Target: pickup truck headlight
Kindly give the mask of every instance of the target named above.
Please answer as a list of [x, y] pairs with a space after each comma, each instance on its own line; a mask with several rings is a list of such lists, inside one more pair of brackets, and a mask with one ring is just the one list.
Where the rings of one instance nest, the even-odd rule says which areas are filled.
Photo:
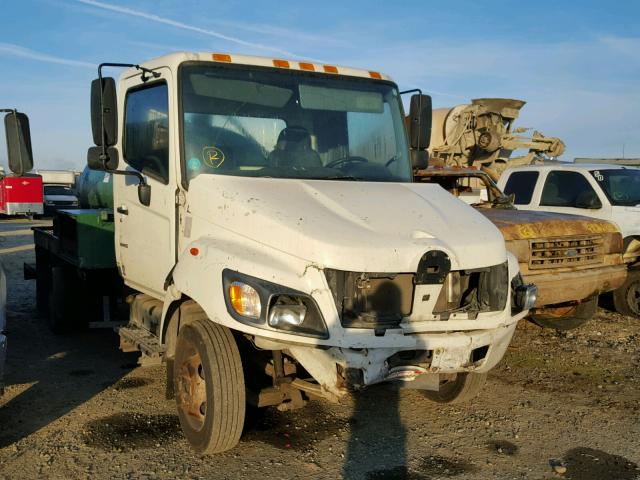
[[330, 338], [326, 324], [314, 299], [309, 295], [299, 291], [238, 272], [226, 269], [223, 272], [223, 285], [227, 310], [232, 317], [241, 322], [261, 328], [286, 331], [294, 334], [324, 339]]

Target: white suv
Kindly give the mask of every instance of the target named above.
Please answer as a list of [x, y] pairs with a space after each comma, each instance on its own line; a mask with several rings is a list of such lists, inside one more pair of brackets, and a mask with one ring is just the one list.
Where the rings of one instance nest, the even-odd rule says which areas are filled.
[[513, 195], [518, 209], [529, 210], [540, 210], [583, 215], [612, 221], [618, 225], [624, 237], [625, 260], [629, 267], [628, 277], [624, 285], [614, 292], [614, 302], [617, 312], [640, 317], [640, 168], [603, 164], [590, 164], [556, 163], [542, 165], [532, 165], [507, 169], [500, 178], [498, 184], [507, 195]]

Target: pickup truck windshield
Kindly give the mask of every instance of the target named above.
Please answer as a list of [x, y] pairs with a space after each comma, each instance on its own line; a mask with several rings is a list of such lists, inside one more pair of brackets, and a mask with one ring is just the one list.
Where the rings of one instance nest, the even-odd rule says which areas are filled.
[[305, 72], [242, 67], [232, 68], [200, 63], [183, 65], [180, 74], [184, 170], [188, 181], [200, 174], [220, 174], [257, 177], [411, 182], [411, 169], [398, 91], [392, 83], [357, 78], [311, 74]]
[[612, 205], [630, 206], [640, 205], [640, 170], [630, 169], [612, 169], [608, 170], [605, 169], [601, 170], [594, 170], [590, 171], [591, 174], [605, 193]]

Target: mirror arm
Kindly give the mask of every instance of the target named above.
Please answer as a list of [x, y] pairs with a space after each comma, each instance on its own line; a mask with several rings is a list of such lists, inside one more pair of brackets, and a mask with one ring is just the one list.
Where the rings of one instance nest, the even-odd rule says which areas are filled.
[[139, 184], [144, 185], [148, 184], [147, 183], [144, 177], [140, 172], [128, 170], [112, 170], [106, 169], [104, 170], [106, 173], [113, 174], [129, 176], [134, 176], [138, 178], [139, 182]]

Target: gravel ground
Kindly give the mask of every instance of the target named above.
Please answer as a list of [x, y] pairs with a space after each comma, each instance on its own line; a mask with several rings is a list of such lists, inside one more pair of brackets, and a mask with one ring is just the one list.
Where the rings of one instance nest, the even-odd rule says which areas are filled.
[[[135, 355], [119, 352], [117, 335], [105, 329], [67, 336], [53, 336], [35, 311], [33, 283], [22, 280], [22, 262], [34, 262], [30, 236], [21, 234], [0, 237], [0, 257], [9, 276], [7, 389], [0, 401], [0, 478], [117, 478], [148, 479], [183, 478], [248, 479], [337, 478], [379, 480], [458, 478], [473, 479], [640, 479], [640, 322], [602, 309], [589, 324], [568, 333], [556, 333], [522, 321], [504, 360], [490, 375], [486, 388], [476, 400], [464, 406], [442, 406], [428, 402], [419, 392], [382, 386], [362, 393], [343, 406], [313, 401], [304, 410], [282, 413], [272, 409], [246, 432], [237, 449], [217, 456], [201, 457], [191, 451], [180, 431], [173, 401], [164, 400], [164, 369], [157, 367], [137, 368]], [[30, 228], [30, 222], [1, 222], [0, 232]]]

